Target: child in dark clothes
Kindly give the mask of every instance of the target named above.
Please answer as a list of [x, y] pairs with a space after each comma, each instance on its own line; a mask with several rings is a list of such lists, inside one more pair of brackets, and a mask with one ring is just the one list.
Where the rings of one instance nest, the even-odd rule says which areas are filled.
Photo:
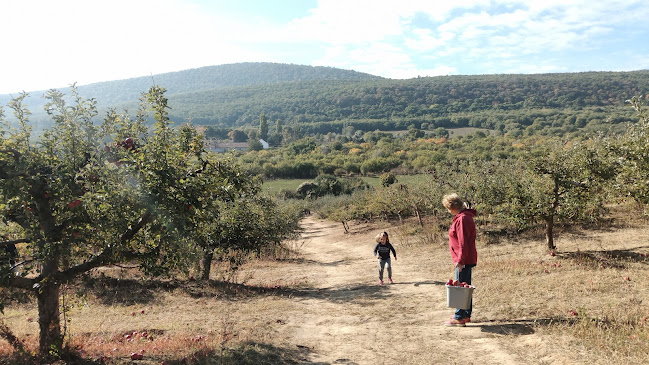
[[383, 285], [383, 279], [384, 269], [387, 265], [388, 279], [391, 284], [393, 283], [392, 276], [391, 260], [390, 255], [391, 251], [396, 261], [397, 259], [396, 251], [389, 241], [389, 237], [387, 232], [383, 232], [378, 234], [376, 238], [377, 243], [374, 249], [374, 254], [375, 258], [378, 254], [379, 264], [379, 275], [380, 285]]

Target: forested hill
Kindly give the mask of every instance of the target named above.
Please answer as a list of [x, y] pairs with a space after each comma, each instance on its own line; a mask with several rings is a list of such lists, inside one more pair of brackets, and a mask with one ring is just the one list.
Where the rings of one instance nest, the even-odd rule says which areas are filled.
[[[181, 122], [189, 119], [194, 123], [230, 128], [258, 124], [260, 114], [264, 113], [269, 120], [305, 124], [307, 133], [332, 131], [331, 124], [351, 124], [362, 130], [395, 129], [414, 124], [442, 127], [473, 126], [504, 130], [529, 127], [536, 123], [545, 123], [554, 127], [574, 126], [580, 129], [589, 125], [596, 129], [603, 123], [626, 121], [633, 113], [624, 101], [634, 96], [649, 94], [649, 71], [565, 73], [422, 77], [405, 80], [386, 79], [358, 72], [333, 68], [270, 63], [241, 63], [200, 68], [125, 80], [105, 82], [77, 87], [81, 96], [95, 98], [102, 111], [107, 107], [134, 112], [140, 95], [154, 83], [167, 88], [171, 119]], [[42, 92], [32, 92], [28, 102], [38, 129], [48, 124], [40, 125], [38, 118], [44, 118]], [[0, 96], [1, 105], [7, 105], [8, 96]]]
[[91, 95], [99, 100], [102, 105], [110, 105], [137, 100], [140, 94], [155, 84], [165, 87], [170, 95], [192, 92], [200, 92], [220, 90], [227, 88], [234, 88], [259, 85], [280, 84], [288, 82], [298, 82], [318, 80], [365, 80], [378, 79], [377, 76], [346, 70], [329, 67], [270, 63], [238, 63], [215, 66], [211, 66], [118, 81], [100, 83], [79, 87], [80, 93]]
[[325, 122], [351, 120], [385, 120], [404, 119], [425, 121], [437, 118], [466, 118], [470, 114], [508, 114], [533, 110], [581, 110], [591, 108], [601, 110], [625, 106], [625, 101], [633, 96], [649, 93], [649, 71], [629, 72], [600, 72], [522, 75], [494, 75], [426, 77], [403, 80], [361, 80], [313, 81], [280, 85], [268, 85], [189, 93], [174, 96], [175, 107], [173, 114], [180, 116], [191, 116], [195, 122], [208, 124], [241, 125], [257, 122], [260, 114], [264, 113], [269, 120], [298, 121], [302, 123]]
[[[287, 82], [299, 82], [315, 80], [366, 80], [379, 79], [378, 76], [347, 70], [330, 67], [258, 62], [256, 63], [241, 63], [212, 66], [114, 81], [109, 81], [85, 85], [77, 85], [78, 92], [84, 97], [96, 99], [99, 106], [117, 106], [121, 104], [137, 102], [141, 92], [145, 92], [154, 84], [166, 87], [168, 96], [182, 93], [208, 91], [231, 88], [270, 84], [279, 84]], [[41, 106], [45, 103], [39, 99], [45, 91], [32, 91], [30, 101], [32, 108]], [[10, 95], [0, 95], [0, 105], [6, 105], [10, 99]], [[32, 112], [40, 112], [33, 108]]]

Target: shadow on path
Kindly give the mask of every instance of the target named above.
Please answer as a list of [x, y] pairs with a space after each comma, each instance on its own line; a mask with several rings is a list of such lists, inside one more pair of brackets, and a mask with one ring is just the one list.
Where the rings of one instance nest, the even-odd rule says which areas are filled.
[[175, 280], [152, 280], [120, 279], [105, 277], [101, 278], [87, 278], [84, 286], [88, 292], [98, 298], [101, 303], [108, 305], [130, 305], [152, 303], [161, 292], [179, 291], [193, 298], [219, 298], [225, 300], [238, 300], [260, 296], [277, 296], [301, 299], [320, 299], [338, 303], [360, 302], [386, 298], [395, 294], [389, 290], [388, 285], [382, 286], [374, 284], [359, 284], [325, 288], [296, 288], [277, 286], [270, 287], [256, 286], [212, 280], [208, 281], [189, 280], [185, 281]]
[[334, 267], [347, 264], [351, 264], [352, 260], [340, 260], [329, 262], [316, 261], [316, 260], [300, 258], [290, 258], [288, 259], [280, 259], [276, 261], [279, 261], [293, 263], [303, 265], [315, 265], [327, 267]]
[[429, 280], [428, 281], [410, 282], [405, 282], [402, 284], [411, 284], [417, 287], [423, 285], [445, 285], [446, 283], [441, 281], [437, 281]]
[[384, 299], [393, 295], [388, 288], [388, 285], [382, 286], [374, 284], [360, 284], [348, 286], [327, 288], [304, 289], [286, 290], [291, 297], [309, 299], [309, 298], [325, 300], [335, 303], [345, 303], [369, 301], [380, 299]]
[[640, 249], [648, 249], [649, 246], [639, 246], [633, 248], [625, 249], [603, 250], [594, 250], [570, 252], [557, 252], [556, 256], [560, 258], [572, 260], [580, 264], [588, 265], [594, 267], [609, 267], [621, 269], [626, 268], [628, 263], [636, 263], [649, 264], [649, 253], [635, 252]]
[[467, 326], [475, 327], [479, 327], [482, 332], [501, 335], [530, 335], [535, 333], [535, 327], [544, 326], [548, 326], [552, 324], [567, 323], [575, 323], [575, 319], [559, 318], [540, 318], [536, 319], [506, 320], [492, 320], [488, 322], [467, 324]]

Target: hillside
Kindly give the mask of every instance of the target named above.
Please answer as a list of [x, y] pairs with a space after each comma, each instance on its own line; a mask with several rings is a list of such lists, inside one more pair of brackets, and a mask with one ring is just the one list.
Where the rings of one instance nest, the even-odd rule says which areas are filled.
[[[232, 128], [257, 124], [262, 112], [270, 120], [304, 124], [306, 133], [319, 133], [339, 130], [344, 123], [362, 130], [388, 130], [426, 123], [434, 127], [478, 127], [503, 130], [515, 127], [525, 128], [537, 122], [560, 127], [567, 125], [582, 128], [590, 124], [596, 130], [603, 124], [612, 124], [628, 121], [633, 114], [624, 101], [636, 95], [649, 94], [649, 71], [567, 73], [563, 74], [447, 76], [394, 80], [337, 68], [268, 63], [242, 63], [207, 67], [164, 74], [79, 86], [80, 96], [96, 99], [102, 116], [107, 107], [132, 111], [136, 109], [139, 95], [155, 83], [167, 88], [172, 120], [181, 121], [190, 120], [194, 123]], [[27, 104], [37, 125], [47, 126], [43, 105], [42, 92], [33, 92]], [[7, 105], [9, 96], [0, 96], [1, 105]]]
[[[474, 126], [494, 128], [497, 122], [514, 122], [530, 126], [539, 115], [530, 117], [521, 115], [531, 111], [541, 111], [541, 116], [551, 109], [569, 118], [569, 111], [587, 111], [610, 113], [620, 108], [625, 109], [625, 100], [635, 95], [649, 92], [649, 71], [623, 73], [599, 72], [572, 74], [453, 76], [418, 78], [406, 80], [364, 80], [314, 81], [284, 84], [280, 86], [271, 85], [188, 93], [174, 96], [175, 107], [172, 113], [175, 117], [190, 116], [195, 123], [218, 124], [230, 126], [255, 123], [262, 112], [269, 120], [308, 123], [340, 121], [387, 120], [411, 120], [419, 123], [441, 118], [436, 124], [443, 126]], [[490, 113], [475, 121], [469, 120], [481, 113]]]
[[[172, 107], [178, 107], [174, 95], [188, 93], [214, 92], [216, 90], [243, 88], [258, 85], [276, 85], [288, 82], [304, 82], [316, 80], [374, 80], [380, 77], [354, 71], [321, 66], [312, 66], [272, 63], [255, 63], [251, 62], [210, 66], [168, 73], [159, 74], [122, 80], [110, 81], [85, 85], [77, 85], [78, 93], [85, 98], [94, 98], [101, 111], [109, 107], [113, 107], [119, 110], [125, 109], [134, 110], [141, 93], [147, 91], [149, 87], [155, 83], [166, 88]], [[46, 116], [43, 110], [45, 101], [42, 97], [46, 90], [28, 92], [30, 96], [27, 100], [28, 107], [33, 114], [32, 119], [38, 124], [45, 123]], [[0, 105], [5, 107], [11, 99], [11, 95], [0, 95]], [[67, 89], [60, 90], [67, 93]]]
[[[79, 93], [85, 97], [95, 98], [99, 104], [104, 106], [137, 101], [141, 93], [146, 91], [154, 83], [165, 87], [170, 95], [185, 93], [228, 88], [313, 80], [378, 79], [379, 77], [354, 71], [338, 69], [330, 67], [297, 65], [273, 63], [238, 63], [204, 67], [180, 71], [120, 80], [103, 82], [86, 85], [77, 85]], [[0, 95], [0, 100], [4, 105], [9, 99], [10, 95]], [[38, 97], [46, 91], [45, 90], [29, 92]]]

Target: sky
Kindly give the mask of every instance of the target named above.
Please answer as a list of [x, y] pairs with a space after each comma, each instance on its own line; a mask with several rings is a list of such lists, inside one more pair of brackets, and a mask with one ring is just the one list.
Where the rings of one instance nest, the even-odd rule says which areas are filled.
[[0, 94], [35, 91], [152, 75], [201, 67], [242, 62], [270, 62], [342, 68], [394, 79], [404, 79], [422, 76], [489, 74], [518, 74], [599, 71], [627, 71], [649, 69], [649, 7], [646, 0], [398, 0], [31, 0], [0, 0]]

